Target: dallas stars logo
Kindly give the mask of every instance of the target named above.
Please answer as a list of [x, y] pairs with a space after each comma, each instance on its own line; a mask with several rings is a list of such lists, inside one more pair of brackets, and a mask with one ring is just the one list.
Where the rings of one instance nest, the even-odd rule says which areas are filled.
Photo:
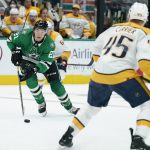
[[30, 49], [30, 53], [37, 53], [37, 51], [38, 47], [34, 46]]

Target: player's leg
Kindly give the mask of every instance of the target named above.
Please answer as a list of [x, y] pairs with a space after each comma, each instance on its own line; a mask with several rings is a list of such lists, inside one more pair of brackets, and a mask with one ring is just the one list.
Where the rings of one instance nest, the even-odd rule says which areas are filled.
[[37, 73], [38, 83], [41, 88], [42, 88], [46, 81], [46, 80], [45, 76], [41, 73]]
[[77, 108], [73, 106], [71, 101], [65, 89], [63, 84], [62, 84], [60, 80], [61, 80], [60, 77], [59, 72], [57, 66], [55, 62], [54, 61], [52, 65], [51, 65], [49, 70], [44, 73], [44, 74], [47, 79], [47, 80], [50, 84], [52, 92], [57, 96], [60, 101], [61, 104], [69, 113], [76, 114], [79, 109], [80, 108]]
[[103, 84], [99, 84], [92, 81], [91, 81], [89, 85], [88, 98], [88, 103], [86, 107], [80, 110], [77, 114], [73, 119], [72, 122], [69, 127], [65, 134], [62, 137], [59, 142], [59, 144], [63, 147], [71, 147], [73, 145], [72, 140], [74, 136], [86, 126], [93, 116], [95, 116], [101, 109], [101, 107], [106, 106], [107, 106], [109, 100], [112, 92], [109, 88], [109, 86]]
[[28, 79], [26, 81], [27, 85], [30, 90], [31, 93], [38, 105], [38, 112], [43, 116], [45, 116], [47, 112], [46, 111], [46, 105], [45, 100], [43, 96], [42, 91], [39, 85], [38, 84], [37, 76], [35, 74], [33, 75]]
[[127, 101], [128, 101], [131, 106], [133, 107], [140, 106], [140, 112], [138, 115], [136, 123], [137, 124], [135, 133], [134, 134], [136, 135], [132, 135], [132, 140], [131, 149], [139, 149], [150, 150], [150, 146], [146, 145], [144, 141], [150, 129], [150, 92], [140, 77], [138, 77], [134, 79], [131, 79], [123, 83], [116, 85], [112, 86], [112, 87], [116, 93], [117, 92], [120, 95]]
[[133, 136], [132, 128], [131, 131], [132, 142], [131, 145], [131, 150], [138, 149], [140, 150], [142, 148], [145, 150], [150, 150], [150, 146], [145, 143], [145, 139], [146, 139], [149, 133], [150, 129], [150, 100], [146, 102], [141, 105], [140, 106], [140, 111], [137, 117], [136, 128], [134, 135]]

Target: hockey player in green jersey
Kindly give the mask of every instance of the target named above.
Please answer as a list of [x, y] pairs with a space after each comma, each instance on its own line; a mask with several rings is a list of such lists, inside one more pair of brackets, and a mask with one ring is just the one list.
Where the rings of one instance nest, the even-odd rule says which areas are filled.
[[35, 25], [33, 29], [34, 30], [26, 30], [19, 33], [12, 34], [7, 42], [7, 44], [12, 53], [11, 59], [12, 63], [16, 66], [20, 66], [21, 71], [20, 80], [21, 81], [25, 81], [26, 79], [26, 83], [32, 94], [38, 104], [38, 112], [44, 116], [47, 114], [45, 100], [43, 96], [42, 91], [38, 83], [37, 77], [36, 73], [43, 73], [51, 87], [52, 92], [57, 96], [60, 101], [61, 105], [69, 112], [73, 114], [77, 113], [78, 109], [73, 106], [65, 90], [65, 89], [60, 80], [60, 77], [58, 69], [54, 59], [53, 58], [53, 52], [55, 48], [55, 45], [53, 41], [47, 34], [47, 29], [48, 25], [46, 21], [41, 21], [40, 19]]

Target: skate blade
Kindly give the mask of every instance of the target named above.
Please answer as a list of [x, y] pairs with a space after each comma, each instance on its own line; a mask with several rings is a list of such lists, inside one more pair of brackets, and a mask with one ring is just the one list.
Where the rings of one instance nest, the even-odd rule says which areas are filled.
[[59, 146], [57, 150], [68, 150], [72, 147], [68, 147], [60, 145]]
[[44, 117], [47, 115], [47, 111], [46, 111], [42, 113], [41, 112], [41, 116]]

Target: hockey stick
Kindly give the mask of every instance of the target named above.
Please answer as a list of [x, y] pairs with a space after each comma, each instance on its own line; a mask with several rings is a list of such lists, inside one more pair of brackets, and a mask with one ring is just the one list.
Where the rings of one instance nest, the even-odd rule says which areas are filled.
[[[20, 99], [22, 112], [22, 116], [24, 117], [25, 112], [24, 108], [23, 99], [22, 92], [21, 83], [19, 75], [19, 67], [17, 67], [18, 83], [19, 87], [19, 89]], [[30, 120], [28, 119], [24, 119], [25, 124], [26, 123], [30, 123]]]
[[[93, 63], [94, 62], [92, 58], [88, 64], [77, 64], [71, 63], [73, 64], [67, 64], [70, 66], [91, 66]], [[31, 62], [37, 64], [40, 62], [31, 58], [29, 58], [25, 56], [23, 56], [23, 59]]]
[[24, 110], [24, 106], [23, 102], [22, 91], [20, 79], [19, 74], [19, 67], [17, 67], [18, 83], [19, 87], [20, 100], [21, 104], [22, 113], [23, 117], [25, 112]]
[[150, 83], [150, 80], [142, 76], [141, 77], [142, 79], [147, 82]]
[[70, 66], [91, 66], [93, 63], [94, 62], [92, 58], [88, 64], [77, 64], [71, 63], [73, 64], [67, 64]]

